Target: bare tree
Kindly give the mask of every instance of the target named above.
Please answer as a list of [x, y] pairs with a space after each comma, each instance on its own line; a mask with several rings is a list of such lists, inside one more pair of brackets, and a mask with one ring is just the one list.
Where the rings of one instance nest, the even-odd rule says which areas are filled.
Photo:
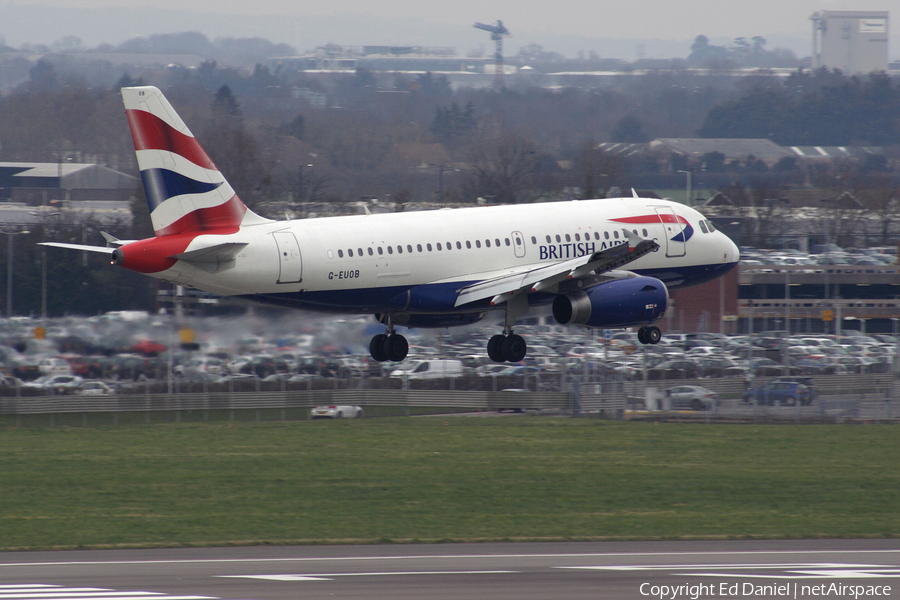
[[534, 141], [523, 134], [506, 128], [497, 122], [482, 122], [469, 149], [470, 176], [464, 187], [470, 197], [482, 197], [491, 199], [494, 203], [519, 203], [529, 199], [527, 195], [539, 171], [539, 158]]

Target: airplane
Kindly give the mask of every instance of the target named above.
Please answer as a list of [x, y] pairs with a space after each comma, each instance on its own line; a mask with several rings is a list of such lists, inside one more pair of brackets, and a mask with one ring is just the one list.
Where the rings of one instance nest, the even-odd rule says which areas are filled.
[[637, 327], [640, 343], [658, 344], [662, 332], [654, 324], [666, 314], [670, 290], [711, 280], [731, 270], [740, 259], [737, 246], [698, 211], [668, 200], [633, 197], [376, 214], [277, 221], [259, 216], [245, 206], [159, 89], [146, 86], [121, 89], [155, 234], [153, 238], [123, 241], [105, 233], [106, 247], [50, 242], [43, 245], [106, 254], [113, 264], [175, 284], [276, 305], [318, 311], [374, 315], [386, 330], [372, 338], [368, 349], [374, 361], [402, 361], [408, 354], [408, 342], [395, 328], [446, 327], [476, 323], [493, 310], [505, 311], [504, 327], [487, 342], [487, 353], [494, 362], [520, 362], [527, 354], [527, 342], [513, 331], [515, 322], [533, 308], [549, 305], [556, 322], [594, 328]]

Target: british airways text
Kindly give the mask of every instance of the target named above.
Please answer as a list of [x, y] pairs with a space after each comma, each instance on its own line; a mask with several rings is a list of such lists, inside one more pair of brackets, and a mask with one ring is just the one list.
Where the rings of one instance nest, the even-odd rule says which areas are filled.
[[[575, 258], [592, 254], [597, 251], [597, 245], [593, 242], [588, 243], [574, 243], [539, 246], [539, 256], [540, 260], [555, 259], [562, 259]], [[622, 244], [627, 244], [627, 241], [619, 242], [614, 244], [610, 243], [608, 246], [606, 241], [600, 243], [600, 250], [604, 250], [610, 247]]]

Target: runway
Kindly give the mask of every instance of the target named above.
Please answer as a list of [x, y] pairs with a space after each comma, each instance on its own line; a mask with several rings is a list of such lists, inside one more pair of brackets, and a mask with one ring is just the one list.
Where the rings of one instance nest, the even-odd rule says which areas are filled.
[[272, 547], [0, 553], [0, 600], [140, 600], [144, 598], [163, 600], [375, 599], [604, 599], [615, 600], [653, 598], [676, 600], [683, 598], [900, 598], [900, 543], [896, 540], [806, 540], [774, 541], [539, 543]]

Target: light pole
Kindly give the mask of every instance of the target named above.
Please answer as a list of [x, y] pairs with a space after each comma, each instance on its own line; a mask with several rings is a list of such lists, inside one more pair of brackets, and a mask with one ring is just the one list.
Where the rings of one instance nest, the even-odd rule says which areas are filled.
[[14, 249], [13, 240], [13, 236], [21, 234], [26, 234], [31, 233], [27, 230], [11, 231], [0, 230], [0, 233], [7, 236], [8, 244], [7, 284], [6, 313], [7, 319], [11, 318], [12, 314], [13, 266], [13, 253]]
[[686, 174], [686, 200], [685, 204], [690, 207], [692, 203], [691, 197], [692, 191], [692, 175], [691, 171], [682, 170], [678, 170], [678, 173]]

